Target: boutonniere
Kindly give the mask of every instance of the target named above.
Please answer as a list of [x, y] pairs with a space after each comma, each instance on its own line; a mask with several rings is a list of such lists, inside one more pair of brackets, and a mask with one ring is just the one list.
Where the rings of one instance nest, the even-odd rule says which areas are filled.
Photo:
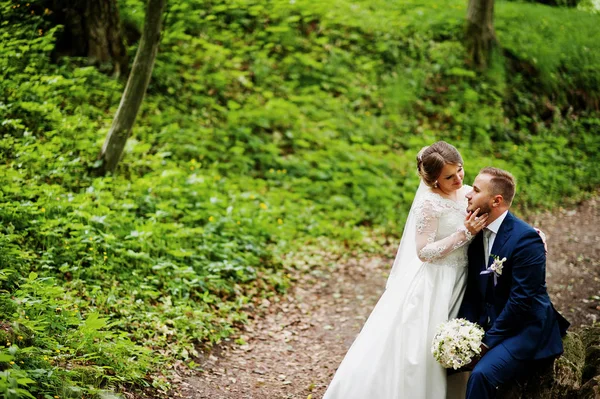
[[499, 256], [491, 254], [490, 256], [493, 260], [493, 263], [485, 270], [480, 273], [481, 275], [493, 273], [494, 279], [494, 286], [497, 285], [497, 280], [502, 274], [503, 268], [503, 264], [508, 259], [504, 256], [501, 260]]
[[499, 256], [493, 254], [489, 256], [492, 257], [494, 261], [490, 267], [490, 268], [496, 275], [500, 276], [502, 275], [503, 265], [507, 258], [505, 257], [504, 256], [501, 260]]

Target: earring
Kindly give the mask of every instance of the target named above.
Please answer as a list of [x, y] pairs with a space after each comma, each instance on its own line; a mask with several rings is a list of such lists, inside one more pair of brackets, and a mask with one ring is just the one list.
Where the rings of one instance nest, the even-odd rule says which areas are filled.
[[438, 181], [435, 181], [434, 186], [434, 188], [438, 188]]

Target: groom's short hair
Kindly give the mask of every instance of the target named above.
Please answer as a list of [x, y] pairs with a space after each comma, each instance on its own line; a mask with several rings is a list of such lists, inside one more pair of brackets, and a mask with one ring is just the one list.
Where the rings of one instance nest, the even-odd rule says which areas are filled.
[[491, 186], [492, 191], [494, 195], [500, 194], [509, 206], [511, 205], [515, 194], [516, 188], [516, 184], [515, 180], [513, 176], [510, 172], [497, 168], [491, 167], [487, 167], [480, 170], [480, 174], [486, 174], [492, 176], [492, 179], [490, 180]]

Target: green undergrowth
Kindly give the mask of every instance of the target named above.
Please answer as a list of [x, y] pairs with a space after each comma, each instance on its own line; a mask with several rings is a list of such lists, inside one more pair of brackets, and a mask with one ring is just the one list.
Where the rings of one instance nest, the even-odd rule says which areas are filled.
[[[285, 291], [290, 284], [289, 270], [316, 252], [381, 251], [381, 242], [398, 238], [416, 188], [415, 155], [421, 147], [442, 138], [459, 147], [466, 161], [467, 181], [471, 183], [478, 169], [489, 164], [510, 169], [519, 181], [518, 208], [528, 212], [577, 201], [598, 187], [600, 49], [594, 37], [598, 15], [531, 4], [497, 3], [496, 27], [501, 48], [488, 72], [476, 72], [466, 64], [462, 39], [465, 5], [458, 1], [217, 1], [170, 1], [159, 53], [150, 86], [116, 176], [96, 177], [96, 158], [120, 99], [125, 82], [109, 78], [75, 57], [52, 62], [52, 51], [61, 32], [40, 2], [1, 1], [0, 46], [0, 392], [7, 398], [108, 397], [119, 390], [151, 387], [168, 390], [169, 367], [178, 359], [193, 368], [198, 349], [231, 338], [260, 299]], [[142, 26], [143, 1], [121, 0], [121, 16], [128, 26]]]

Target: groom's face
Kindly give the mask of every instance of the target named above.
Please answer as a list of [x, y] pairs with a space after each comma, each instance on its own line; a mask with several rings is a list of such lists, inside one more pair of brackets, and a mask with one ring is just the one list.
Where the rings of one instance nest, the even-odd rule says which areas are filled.
[[467, 212], [473, 212], [479, 208], [480, 210], [478, 214], [480, 215], [491, 212], [494, 199], [494, 196], [491, 191], [491, 180], [492, 176], [485, 174], [479, 174], [475, 179], [472, 188], [465, 196], [468, 201]]

